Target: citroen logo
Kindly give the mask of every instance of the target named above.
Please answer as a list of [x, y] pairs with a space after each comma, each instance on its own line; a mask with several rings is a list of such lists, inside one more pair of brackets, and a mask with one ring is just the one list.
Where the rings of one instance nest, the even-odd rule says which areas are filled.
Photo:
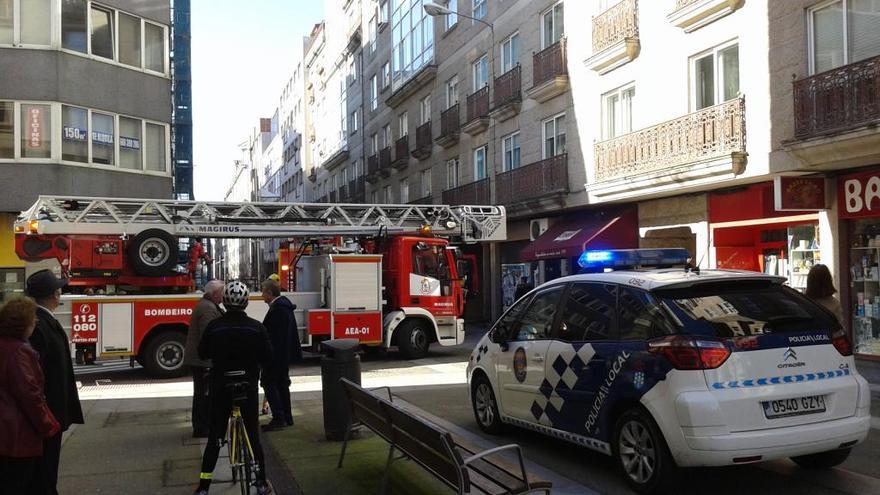
[[797, 355], [794, 349], [790, 347], [784, 352], [784, 361], [788, 361], [790, 359], [797, 361]]

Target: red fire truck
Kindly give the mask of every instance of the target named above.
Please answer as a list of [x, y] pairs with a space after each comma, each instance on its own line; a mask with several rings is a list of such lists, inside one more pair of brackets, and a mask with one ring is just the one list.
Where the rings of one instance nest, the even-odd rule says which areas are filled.
[[[302, 247], [288, 263], [296, 282], [287, 296], [298, 306], [297, 315], [303, 346], [315, 348], [325, 339], [358, 338], [363, 346], [398, 347], [404, 357], [412, 359], [426, 355], [429, 344], [456, 345], [464, 340], [463, 310], [464, 300], [457, 251], [449, 242], [492, 242], [506, 239], [505, 208], [492, 206], [247, 203], [43, 196], [15, 222], [17, 254], [30, 263], [54, 258], [70, 277], [75, 294], [65, 296], [59, 316], [68, 329], [79, 354], [93, 356], [129, 356], [139, 361], [152, 375], [169, 376], [182, 372], [183, 344], [191, 312], [199, 295], [178, 293], [183, 275], [175, 272], [179, 237], [260, 238], [283, 237]], [[248, 312], [257, 319], [265, 315], [266, 305], [254, 298]], [[97, 289], [126, 295], [91, 295]], [[335, 242], [318, 242], [331, 237]]]

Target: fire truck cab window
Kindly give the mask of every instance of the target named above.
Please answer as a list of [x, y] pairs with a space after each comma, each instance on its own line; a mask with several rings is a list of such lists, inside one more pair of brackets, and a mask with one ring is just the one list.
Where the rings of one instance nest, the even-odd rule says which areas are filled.
[[443, 246], [431, 245], [419, 242], [412, 248], [413, 273], [424, 276], [435, 278], [439, 280], [449, 280], [449, 269], [448, 264], [445, 258], [446, 253]]

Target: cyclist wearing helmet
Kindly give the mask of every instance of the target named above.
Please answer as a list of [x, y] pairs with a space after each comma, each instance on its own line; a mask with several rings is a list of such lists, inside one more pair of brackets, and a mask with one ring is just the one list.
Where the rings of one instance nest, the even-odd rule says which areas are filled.
[[[249, 292], [247, 286], [238, 280], [226, 284], [223, 293], [223, 304], [227, 312], [207, 326], [198, 347], [200, 358], [213, 361], [210, 382], [212, 400], [211, 405], [211, 421], [208, 440], [204, 453], [197, 495], [204, 495], [208, 493], [219, 453], [221, 440], [224, 436], [233, 405], [233, 400], [226, 388], [226, 383], [247, 381], [249, 385], [246, 402], [240, 409], [257, 464], [257, 487], [259, 495], [271, 494], [272, 490], [266, 481], [264, 457], [259, 435], [258, 406], [258, 383], [260, 367], [271, 362], [272, 349], [266, 328], [258, 321], [246, 316], [245, 309], [248, 303]], [[244, 371], [244, 376], [230, 376], [226, 373]]]

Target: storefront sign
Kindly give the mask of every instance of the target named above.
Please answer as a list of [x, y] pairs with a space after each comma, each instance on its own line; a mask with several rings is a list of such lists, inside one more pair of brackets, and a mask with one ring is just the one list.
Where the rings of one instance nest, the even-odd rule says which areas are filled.
[[80, 141], [85, 141], [87, 136], [87, 131], [84, 129], [74, 128], [76, 127], [63, 126], [63, 137], [65, 140]]
[[827, 208], [825, 178], [819, 177], [793, 177], [779, 176], [774, 178], [774, 202], [776, 211], [812, 211], [823, 210]]
[[42, 108], [34, 106], [28, 109], [28, 140], [27, 138], [28, 148], [35, 149], [41, 149], [43, 145], [42, 141], [43, 123], [43, 119]]
[[109, 146], [113, 144], [113, 134], [105, 132], [97, 131], [92, 131], [92, 139], [94, 144], [105, 145]]
[[838, 179], [838, 205], [840, 218], [854, 218], [880, 216], [880, 171], [865, 172], [844, 176]]
[[123, 136], [120, 136], [120, 147], [123, 148], [135, 150], [140, 150], [140, 140], [136, 138], [132, 138]]

